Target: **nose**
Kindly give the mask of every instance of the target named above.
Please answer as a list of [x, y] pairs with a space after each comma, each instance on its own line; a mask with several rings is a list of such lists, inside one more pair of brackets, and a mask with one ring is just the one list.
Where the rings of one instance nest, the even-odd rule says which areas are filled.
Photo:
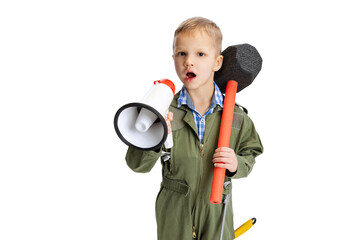
[[194, 65], [193, 61], [189, 55], [188, 56], [187, 55], [184, 63], [185, 67], [190, 67], [194, 66]]

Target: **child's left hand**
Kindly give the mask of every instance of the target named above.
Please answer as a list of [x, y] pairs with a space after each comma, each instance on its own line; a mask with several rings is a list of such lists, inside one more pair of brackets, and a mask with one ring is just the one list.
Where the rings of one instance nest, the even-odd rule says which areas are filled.
[[220, 147], [215, 150], [213, 157], [214, 166], [216, 167], [225, 168], [228, 170], [232, 173], [236, 172], [238, 167], [238, 163], [236, 155], [233, 149], [226, 147]]

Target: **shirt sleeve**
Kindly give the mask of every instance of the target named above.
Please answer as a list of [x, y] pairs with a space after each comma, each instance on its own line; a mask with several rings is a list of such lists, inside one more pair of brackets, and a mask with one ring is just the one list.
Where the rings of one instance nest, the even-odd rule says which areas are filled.
[[227, 170], [227, 176], [233, 178], [240, 178], [247, 177], [250, 173], [255, 163], [255, 158], [259, 155], [263, 153], [263, 146], [259, 136], [251, 119], [245, 114], [243, 120], [238, 140], [238, 144], [235, 151], [237, 157], [238, 163], [238, 169], [235, 173], [231, 173]]
[[125, 159], [129, 168], [133, 170], [134, 172], [143, 173], [150, 172], [150, 171], [154, 166], [157, 160], [160, 158], [161, 154], [161, 150], [155, 151], [144, 151], [129, 147], [126, 155]]

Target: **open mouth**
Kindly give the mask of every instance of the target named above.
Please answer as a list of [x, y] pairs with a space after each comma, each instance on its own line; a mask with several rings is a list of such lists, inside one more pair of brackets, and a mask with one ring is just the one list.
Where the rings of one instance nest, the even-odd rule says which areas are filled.
[[186, 73], [186, 75], [187, 79], [191, 79], [196, 77], [196, 74], [192, 72], [190, 72], [190, 71]]

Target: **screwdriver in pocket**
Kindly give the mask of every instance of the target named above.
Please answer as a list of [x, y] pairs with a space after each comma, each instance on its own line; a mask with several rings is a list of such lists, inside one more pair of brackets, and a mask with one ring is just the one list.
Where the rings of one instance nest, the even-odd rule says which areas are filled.
[[256, 222], [256, 218], [253, 218], [249, 220], [243, 224], [235, 230], [235, 239], [244, 233], [252, 227]]

